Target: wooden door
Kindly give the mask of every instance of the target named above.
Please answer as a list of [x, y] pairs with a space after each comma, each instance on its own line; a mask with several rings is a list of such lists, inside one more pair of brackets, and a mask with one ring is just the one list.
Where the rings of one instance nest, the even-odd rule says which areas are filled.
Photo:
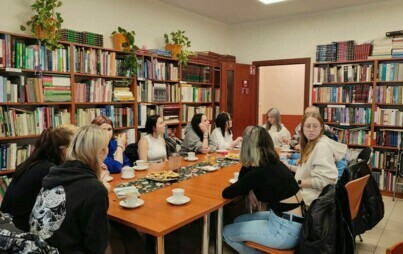
[[254, 125], [258, 123], [257, 102], [257, 90], [256, 67], [252, 65], [222, 62], [221, 67], [221, 86], [220, 111], [225, 111], [231, 113], [233, 120], [233, 128], [234, 138], [242, 135], [245, 128], [250, 125]]

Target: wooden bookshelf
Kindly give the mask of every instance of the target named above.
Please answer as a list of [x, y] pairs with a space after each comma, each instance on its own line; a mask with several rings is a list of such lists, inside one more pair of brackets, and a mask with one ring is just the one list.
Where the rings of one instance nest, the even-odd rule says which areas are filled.
[[[403, 59], [398, 57], [391, 59], [382, 59], [339, 62], [319, 62], [313, 64], [313, 83], [312, 100], [313, 104], [319, 107], [326, 124], [334, 128], [338, 131], [357, 131], [361, 129], [359, 134], [362, 142], [352, 142], [351, 135], [349, 140], [343, 140], [351, 147], [358, 148], [368, 146], [372, 147], [374, 151], [372, 161], [373, 176], [377, 181], [383, 195], [392, 196], [394, 186], [392, 182], [396, 178], [397, 154], [403, 150]], [[363, 114], [342, 115], [349, 110], [365, 113], [365, 119], [361, 119]], [[403, 193], [397, 193], [397, 197], [403, 197]]]

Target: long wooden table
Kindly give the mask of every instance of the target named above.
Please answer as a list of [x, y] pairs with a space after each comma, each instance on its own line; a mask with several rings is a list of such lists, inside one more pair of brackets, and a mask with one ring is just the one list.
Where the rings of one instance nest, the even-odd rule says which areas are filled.
[[[139, 197], [145, 201], [143, 206], [133, 209], [127, 209], [120, 206], [119, 201], [113, 192], [109, 194], [110, 208], [109, 206], [108, 214], [111, 219], [148, 234], [155, 236], [157, 239], [157, 253], [164, 253], [164, 236], [169, 233], [200, 218], [203, 218], [203, 238], [202, 253], [208, 253], [208, 242], [209, 214], [214, 211], [218, 211], [217, 232], [217, 253], [222, 253], [222, 210], [223, 206], [231, 201], [223, 198], [221, 194], [223, 189], [230, 185], [229, 180], [233, 177], [233, 173], [240, 170], [240, 165], [236, 164], [231, 166], [220, 169], [216, 171], [203, 174], [181, 182], [177, 182], [169, 186], [144, 194]], [[111, 183], [112, 187], [122, 183], [135, 180], [143, 177], [150, 172], [162, 170], [168, 170], [168, 162], [151, 165], [149, 169], [145, 171], [136, 171], [136, 178], [128, 180], [121, 179], [119, 175], [113, 175], [114, 179]], [[178, 206], [169, 204], [165, 199], [172, 195], [172, 188], [181, 188], [185, 189], [185, 196], [190, 197], [190, 202], [184, 205]], [[200, 159], [192, 163], [182, 160], [182, 166], [186, 166], [198, 163], [204, 161], [204, 155], [196, 155]], [[216, 158], [222, 155], [213, 154]]]

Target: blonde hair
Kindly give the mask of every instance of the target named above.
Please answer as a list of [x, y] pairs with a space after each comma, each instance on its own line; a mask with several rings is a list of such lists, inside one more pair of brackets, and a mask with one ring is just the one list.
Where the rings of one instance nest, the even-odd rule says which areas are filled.
[[278, 133], [282, 128], [281, 120], [281, 116], [279, 110], [276, 108], [271, 108], [267, 111], [266, 115], [267, 117], [266, 128], [267, 130], [271, 130], [270, 129], [272, 125], [272, 124], [269, 123], [268, 118], [268, 114], [271, 114], [275, 120], [275, 124], [274, 124], [277, 128]]
[[[320, 114], [316, 112], [311, 112], [313, 113], [307, 113], [305, 114], [303, 119], [301, 125], [302, 134], [300, 139], [301, 155], [299, 162], [300, 165], [306, 162], [315, 147], [316, 144], [319, 139], [323, 136], [324, 132], [324, 123], [322, 118]], [[319, 133], [318, 137], [313, 140], [309, 141], [308, 140], [305, 136], [303, 130], [306, 120], [310, 117], [314, 118], [319, 121], [321, 128], [320, 135]]]
[[316, 106], [310, 105], [312, 106], [309, 106], [305, 109], [304, 114], [311, 113], [315, 112], [318, 113], [320, 112], [318, 107]]
[[77, 132], [78, 128], [79, 129], [76, 125], [70, 124], [62, 124], [58, 126], [57, 125], [56, 130], [61, 129], [67, 130], [68, 131], [72, 133], [71, 135], [72, 135]]
[[74, 136], [72, 141], [67, 151], [66, 160], [78, 160], [80, 161], [92, 169], [96, 174], [99, 179], [101, 167], [102, 161], [98, 154], [109, 145], [109, 138], [107, 132], [97, 125], [92, 124], [90, 125], [84, 126], [78, 129]]

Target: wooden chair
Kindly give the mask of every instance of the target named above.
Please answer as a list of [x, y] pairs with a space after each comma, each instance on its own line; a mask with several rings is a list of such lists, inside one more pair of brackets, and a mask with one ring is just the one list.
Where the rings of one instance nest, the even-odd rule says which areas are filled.
[[403, 241], [402, 241], [398, 243], [397, 243], [391, 247], [386, 249], [386, 254], [399, 254], [403, 253]]
[[367, 175], [365, 176], [349, 182], [345, 185], [346, 190], [347, 190], [350, 208], [351, 217], [352, 221], [357, 216], [361, 202], [362, 197], [364, 189], [368, 180], [370, 176], [371, 175]]
[[285, 249], [287, 250], [276, 249], [268, 247], [252, 242], [247, 241], [246, 243], [245, 241], [245, 245], [252, 248], [259, 250], [265, 253], [274, 254], [291, 254], [295, 253], [296, 249]]

